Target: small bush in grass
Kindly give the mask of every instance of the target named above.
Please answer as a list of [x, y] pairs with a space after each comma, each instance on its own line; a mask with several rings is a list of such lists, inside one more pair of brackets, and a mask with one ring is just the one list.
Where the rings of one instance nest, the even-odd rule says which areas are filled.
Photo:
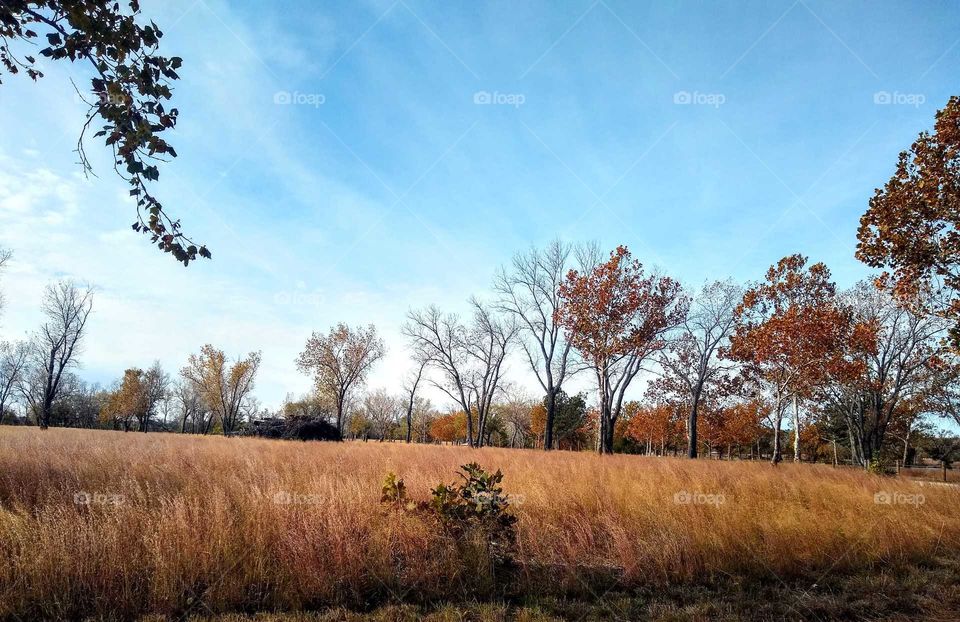
[[490, 593], [499, 584], [503, 584], [503, 572], [513, 566], [516, 541], [516, 517], [509, 512], [509, 499], [500, 486], [503, 476], [502, 472], [489, 473], [474, 462], [461, 466], [459, 475], [462, 481], [449, 484], [440, 483], [432, 491], [431, 501], [417, 504], [407, 501], [405, 483], [393, 473], [388, 473], [382, 488], [381, 502], [409, 511], [415, 511], [431, 517], [456, 546], [464, 571], [461, 575], [468, 591]]
[[402, 478], [398, 478], [393, 472], [387, 474], [382, 487], [381, 503], [391, 504], [407, 510], [413, 510], [417, 506], [413, 503], [407, 501], [406, 487]]
[[485, 472], [476, 462], [461, 466], [461, 482], [448, 485], [441, 483], [432, 492], [431, 506], [447, 530], [458, 536], [479, 535], [489, 542], [491, 559], [494, 563], [503, 564], [510, 562], [516, 538], [515, 525], [517, 518], [509, 513], [509, 502], [500, 485], [503, 475], [499, 469], [494, 473]]

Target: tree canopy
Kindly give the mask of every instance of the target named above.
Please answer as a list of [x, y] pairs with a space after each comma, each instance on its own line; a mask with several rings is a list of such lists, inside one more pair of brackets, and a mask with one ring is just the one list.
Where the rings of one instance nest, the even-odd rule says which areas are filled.
[[[954, 96], [936, 114], [933, 134], [923, 131], [909, 149], [900, 153], [893, 176], [883, 187], [876, 190], [860, 223], [856, 256], [870, 266], [890, 270], [877, 281], [903, 301], [920, 305], [949, 319], [954, 323], [950, 334], [954, 347], [960, 346], [960, 200], [960, 97]], [[943, 296], [922, 296], [923, 291], [932, 289], [942, 292]]]

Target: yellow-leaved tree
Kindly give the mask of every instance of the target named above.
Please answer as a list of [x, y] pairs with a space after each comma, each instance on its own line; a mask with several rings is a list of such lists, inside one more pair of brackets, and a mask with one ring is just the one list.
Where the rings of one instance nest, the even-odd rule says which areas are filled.
[[196, 389], [205, 405], [220, 423], [224, 434], [231, 434], [236, 430], [246, 409], [250, 408], [254, 381], [261, 359], [261, 352], [251, 352], [245, 358], [230, 362], [222, 351], [208, 344], [203, 346], [199, 355], [190, 355], [187, 366], [181, 370], [182, 377]]

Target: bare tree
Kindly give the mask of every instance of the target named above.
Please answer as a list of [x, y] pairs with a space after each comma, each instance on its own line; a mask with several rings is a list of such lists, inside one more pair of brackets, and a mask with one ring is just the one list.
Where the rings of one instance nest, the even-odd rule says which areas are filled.
[[556, 399], [571, 371], [569, 361], [572, 348], [570, 342], [564, 338], [562, 326], [557, 322], [557, 311], [560, 305], [558, 289], [565, 276], [571, 254], [571, 246], [556, 239], [542, 250], [534, 248], [514, 256], [509, 270], [502, 268], [495, 277], [494, 288], [498, 295], [497, 308], [513, 316], [523, 337], [520, 342], [528, 363], [545, 394], [546, 419], [544, 449], [549, 450], [553, 448], [554, 423], [556, 411]]
[[190, 423], [192, 433], [208, 434], [212, 421], [212, 417], [210, 412], [205, 406], [199, 392], [191, 381], [179, 380], [174, 383], [171, 390], [172, 399], [177, 409], [180, 420], [180, 432], [185, 434], [188, 421]]
[[416, 403], [418, 388], [421, 382], [427, 364], [427, 360], [420, 360], [416, 368], [416, 371], [411, 373], [407, 378], [404, 383], [403, 389], [406, 402], [406, 443], [411, 443], [413, 430], [413, 414]]
[[15, 392], [23, 381], [28, 368], [30, 350], [28, 344], [24, 342], [18, 342], [14, 344], [5, 342], [0, 344], [0, 424], [2, 424], [7, 408]]
[[476, 446], [482, 446], [486, 437], [487, 422], [496, 396], [501, 386], [504, 370], [503, 365], [512, 342], [516, 337], [518, 329], [517, 324], [511, 320], [505, 321], [495, 316], [490, 308], [483, 305], [477, 299], [472, 299], [471, 303], [474, 307], [474, 322], [468, 334], [467, 347], [468, 356], [476, 363], [472, 372], [468, 378], [477, 415], [477, 433]]
[[937, 316], [917, 313], [901, 305], [889, 293], [877, 289], [872, 283], [861, 282], [847, 296], [857, 321], [874, 329], [875, 346], [864, 353], [863, 359], [864, 383], [863, 408], [845, 409], [855, 461], [866, 467], [883, 446], [885, 434], [906, 401], [922, 399], [929, 386], [928, 370], [931, 363], [939, 358], [941, 351], [940, 343], [949, 328], [948, 322]]
[[155, 361], [153, 365], [143, 373], [142, 379], [144, 392], [144, 408], [138, 415], [139, 431], [147, 432], [151, 418], [155, 416], [158, 408], [168, 395], [170, 384], [170, 376], [162, 368], [159, 361]]
[[81, 289], [71, 281], [61, 281], [46, 288], [42, 304], [42, 310], [47, 319], [33, 340], [33, 353], [34, 365], [38, 372], [37, 377], [40, 383], [37, 407], [38, 422], [41, 429], [45, 429], [49, 426], [53, 405], [61, 390], [61, 382], [67, 369], [75, 365], [79, 345], [92, 308], [92, 292], [90, 288]]
[[468, 434], [468, 442], [472, 442], [473, 434], [473, 425], [467, 384], [468, 360], [465, 347], [466, 329], [455, 314], [443, 314], [437, 306], [431, 305], [423, 310], [409, 312], [403, 330], [404, 335], [408, 338], [415, 354], [415, 358], [422, 364], [438, 369], [443, 376], [443, 381], [431, 380], [432, 384], [451, 398], [467, 412]]
[[526, 447], [530, 444], [535, 434], [532, 430], [532, 413], [538, 402], [531, 398], [519, 388], [511, 386], [505, 390], [505, 398], [495, 407], [504, 422], [508, 438], [509, 446], [521, 448]]
[[421, 396], [417, 396], [414, 401], [411, 423], [413, 430], [413, 434], [417, 442], [422, 443], [428, 442], [430, 435], [430, 428], [437, 415], [433, 408], [430, 400]]
[[160, 426], [162, 431], [167, 431], [168, 422], [173, 414], [176, 412], [176, 404], [171, 385], [167, 390], [163, 398], [160, 402], [157, 407], [160, 416], [162, 416]]
[[483, 444], [485, 427], [491, 406], [502, 381], [503, 366], [509, 347], [517, 332], [515, 322], [506, 322], [496, 317], [490, 309], [475, 299], [470, 299], [474, 310], [471, 326], [465, 326], [455, 314], [444, 314], [434, 305], [420, 311], [410, 311], [403, 331], [410, 341], [417, 360], [440, 370], [443, 380], [430, 382], [461, 407], [466, 414], [468, 444], [475, 447]]
[[373, 365], [385, 355], [385, 347], [383, 341], [378, 337], [376, 329], [372, 324], [365, 329], [359, 328], [354, 331], [347, 324], [341, 323], [329, 331], [326, 335], [314, 332], [307, 341], [304, 351], [299, 355], [296, 362], [301, 372], [313, 374], [315, 386], [319, 394], [330, 399], [336, 406], [336, 426], [342, 437], [343, 433], [344, 416], [352, 391], [362, 384]]
[[719, 358], [719, 352], [729, 338], [736, 326], [736, 309], [743, 296], [743, 289], [730, 280], [705, 284], [698, 294], [694, 296], [688, 314], [678, 328], [678, 335], [659, 359], [664, 372], [664, 381], [686, 394], [689, 400], [690, 410], [688, 414], [688, 458], [696, 458], [698, 449], [697, 434], [698, 411], [706, 386], [733, 367], [732, 362]]
[[386, 439], [397, 422], [398, 414], [401, 407], [399, 400], [384, 389], [379, 389], [366, 395], [363, 400], [363, 410], [367, 419], [372, 425], [375, 433], [381, 442]]

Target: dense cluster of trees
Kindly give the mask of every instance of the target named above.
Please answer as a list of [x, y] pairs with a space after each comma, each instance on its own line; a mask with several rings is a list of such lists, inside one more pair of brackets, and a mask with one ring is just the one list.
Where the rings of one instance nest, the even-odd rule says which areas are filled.
[[[296, 361], [297, 369], [313, 378], [313, 391], [299, 398], [289, 397], [277, 412], [263, 411], [252, 394], [261, 354], [231, 360], [209, 343], [189, 359], [174, 379], [156, 363], [147, 369], [131, 368], [110, 388], [89, 387], [72, 372], [92, 307], [92, 290], [65, 281], [48, 286], [41, 306], [45, 320], [31, 340], [0, 348], [0, 421], [18, 419], [40, 425], [107, 426], [124, 430], [162, 429], [196, 433], [253, 434], [286, 438], [345, 438], [593, 450], [758, 458], [848, 461], [866, 467], [896, 458], [908, 463], [923, 444], [928, 454], [945, 460], [956, 447], [936, 425], [939, 416], [960, 424], [960, 239], [956, 234], [960, 213], [960, 100], [954, 97], [937, 117], [934, 135], [924, 134], [901, 156], [894, 178], [872, 198], [859, 233], [858, 258], [888, 271], [840, 291], [826, 266], [797, 253], [778, 260], [759, 281], [741, 285], [727, 279], [688, 289], [666, 274], [648, 270], [624, 245], [604, 254], [596, 244], [574, 245], [558, 241], [520, 253], [496, 273], [488, 299], [470, 298], [467, 318], [432, 306], [409, 311], [402, 331], [413, 357], [400, 393], [365, 387], [371, 371], [387, 350], [375, 327], [338, 326], [311, 334]], [[539, 396], [527, 396], [507, 379], [508, 362], [518, 360], [537, 378]], [[438, 409], [421, 394], [429, 385], [445, 396], [449, 410]], [[568, 395], [570, 379], [589, 378], [593, 391]], [[0, 269], [11, 255], [1, 253]]]

